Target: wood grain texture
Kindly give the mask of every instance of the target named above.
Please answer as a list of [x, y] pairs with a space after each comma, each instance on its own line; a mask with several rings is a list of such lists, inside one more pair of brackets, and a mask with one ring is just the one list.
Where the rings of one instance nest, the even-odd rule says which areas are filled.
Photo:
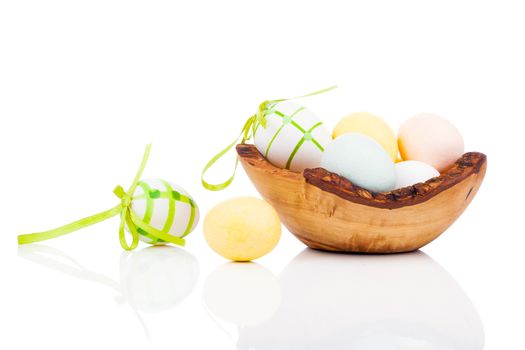
[[475, 196], [483, 180], [487, 166], [486, 155], [476, 152], [466, 153], [449, 169], [438, 177], [431, 179], [424, 183], [385, 193], [373, 193], [354, 185], [348, 180], [322, 168], [306, 169], [302, 174], [275, 167], [264, 158], [253, 145], [241, 144], [237, 146], [238, 155], [246, 172], [259, 192], [278, 212], [283, 223], [297, 238], [311, 248], [331, 251], [369, 253], [393, 253], [413, 251], [427, 244], [439, 236], [458, 218]]

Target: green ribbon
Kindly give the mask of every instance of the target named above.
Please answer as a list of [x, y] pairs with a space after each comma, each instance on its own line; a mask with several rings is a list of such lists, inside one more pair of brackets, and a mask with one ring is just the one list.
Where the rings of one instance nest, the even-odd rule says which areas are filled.
[[204, 188], [213, 191], [223, 190], [231, 184], [234, 178], [238, 164], [238, 157], [236, 157], [235, 165], [232, 175], [224, 182], [217, 184], [212, 184], [204, 180], [204, 176], [207, 171], [222, 157], [231, 149], [235, 146], [242, 137], [241, 144], [242, 144], [254, 137], [257, 125], [261, 125], [265, 129], [267, 125], [266, 117], [271, 114], [276, 103], [296, 99], [307, 97], [324, 93], [337, 88], [337, 86], [332, 86], [327, 88], [303, 95], [291, 98], [268, 100], [263, 101], [259, 106], [256, 113], [247, 119], [239, 135], [235, 139], [235, 140], [210, 159], [210, 160], [204, 167], [201, 174], [201, 182]]
[[[165, 241], [183, 246], [185, 243], [184, 239], [167, 234], [158, 230], [146, 223], [132, 211], [131, 204], [135, 190], [140, 180], [150, 154], [151, 144], [147, 144], [141, 163], [134, 179], [128, 191], [125, 191], [121, 185], [116, 186], [113, 192], [120, 199], [120, 203], [111, 209], [102, 212], [76, 221], [52, 230], [42, 232], [18, 235], [18, 244], [29, 244], [59, 237], [75, 231], [95, 224], [120, 214], [119, 238], [122, 248], [126, 250], [133, 250], [138, 246], [139, 238], [139, 228], [148, 234], [152, 235]], [[132, 242], [129, 246], [125, 236], [125, 228], [126, 224], [132, 236]]]

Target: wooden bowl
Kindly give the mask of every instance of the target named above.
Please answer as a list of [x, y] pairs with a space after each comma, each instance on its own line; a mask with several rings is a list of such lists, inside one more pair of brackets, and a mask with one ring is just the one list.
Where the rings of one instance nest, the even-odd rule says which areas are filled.
[[462, 213], [476, 194], [483, 180], [486, 170], [487, 162], [485, 154], [474, 152], [466, 153], [456, 161], [454, 165], [439, 176], [422, 183], [389, 192], [373, 193], [354, 185], [348, 180], [322, 168], [306, 169], [301, 174], [273, 166], [257, 150], [253, 144], [239, 144], [236, 151], [246, 172], [262, 197], [275, 208], [284, 224], [298, 239], [311, 248], [339, 252], [380, 253], [396, 253], [417, 250], [435, 239], [449, 227]]

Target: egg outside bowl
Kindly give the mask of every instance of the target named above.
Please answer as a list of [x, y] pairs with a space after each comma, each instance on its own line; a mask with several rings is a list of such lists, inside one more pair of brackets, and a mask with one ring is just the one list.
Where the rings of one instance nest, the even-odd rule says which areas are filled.
[[348, 180], [322, 168], [306, 169], [301, 174], [273, 166], [257, 150], [253, 144], [238, 144], [236, 149], [244, 169], [262, 197], [272, 205], [278, 213], [283, 223], [298, 239], [311, 248], [328, 251], [366, 253], [396, 253], [413, 251], [423, 247], [444, 232], [462, 213], [473, 199], [479, 188], [486, 172], [487, 160], [485, 154], [474, 152], [466, 153], [457, 160], [454, 165], [439, 176], [422, 183], [389, 192], [373, 193], [354, 185]]

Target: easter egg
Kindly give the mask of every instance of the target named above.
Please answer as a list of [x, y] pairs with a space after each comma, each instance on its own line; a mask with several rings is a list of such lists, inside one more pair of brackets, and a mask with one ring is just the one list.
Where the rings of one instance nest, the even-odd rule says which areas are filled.
[[340, 120], [334, 129], [332, 136], [334, 139], [346, 133], [359, 133], [370, 137], [381, 145], [392, 159], [394, 161], [396, 161], [398, 154], [398, 150], [397, 139], [393, 130], [385, 121], [371, 113], [365, 112], [356, 112], [348, 115]]
[[259, 152], [275, 166], [299, 172], [306, 168], [314, 168], [319, 166], [322, 154], [324, 149], [331, 139], [329, 133], [317, 116], [316, 116], [309, 110], [291, 101], [282, 101], [269, 106], [269, 112], [266, 116], [267, 125], [264, 127], [260, 124], [257, 125], [254, 135], [254, 143]]
[[[135, 214], [145, 223], [160, 231], [175, 237], [183, 237], [187, 235], [196, 227], [199, 217], [199, 210], [195, 202], [189, 194], [181, 187], [161, 179], [140, 180], [136, 189], [133, 195], [131, 207]], [[139, 238], [143, 241], [152, 244], [163, 244], [167, 242], [138, 228]]]
[[429, 165], [425, 163], [418, 161], [403, 161], [395, 164], [396, 176], [396, 183], [395, 187], [396, 189], [405, 187], [409, 186], [429, 180], [429, 179], [440, 175], [436, 169]]
[[281, 225], [279, 217], [273, 207], [263, 200], [253, 197], [239, 197], [224, 201], [213, 208], [208, 212], [204, 220], [203, 230], [207, 243], [215, 252], [228, 259], [236, 261], [248, 261], [256, 259], [270, 252], [279, 241], [281, 233]]
[[405, 160], [419, 160], [432, 166], [440, 172], [444, 171], [453, 165], [453, 163], [464, 153], [464, 144], [462, 136], [456, 127], [444, 118], [434, 114], [422, 113], [411, 118], [404, 122], [400, 128], [398, 134], [398, 144], [401, 156]]
[[391, 158], [381, 146], [376, 141], [369, 137], [358, 133], [352, 133], [340, 136], [331, 142], [326, 148], [321, 161], [321, 167], [346, 178], [356, 185], [374, 192], [378, 192], [389, 191], [393, 189], [396, 183], [396, 176], [394, 164]]

